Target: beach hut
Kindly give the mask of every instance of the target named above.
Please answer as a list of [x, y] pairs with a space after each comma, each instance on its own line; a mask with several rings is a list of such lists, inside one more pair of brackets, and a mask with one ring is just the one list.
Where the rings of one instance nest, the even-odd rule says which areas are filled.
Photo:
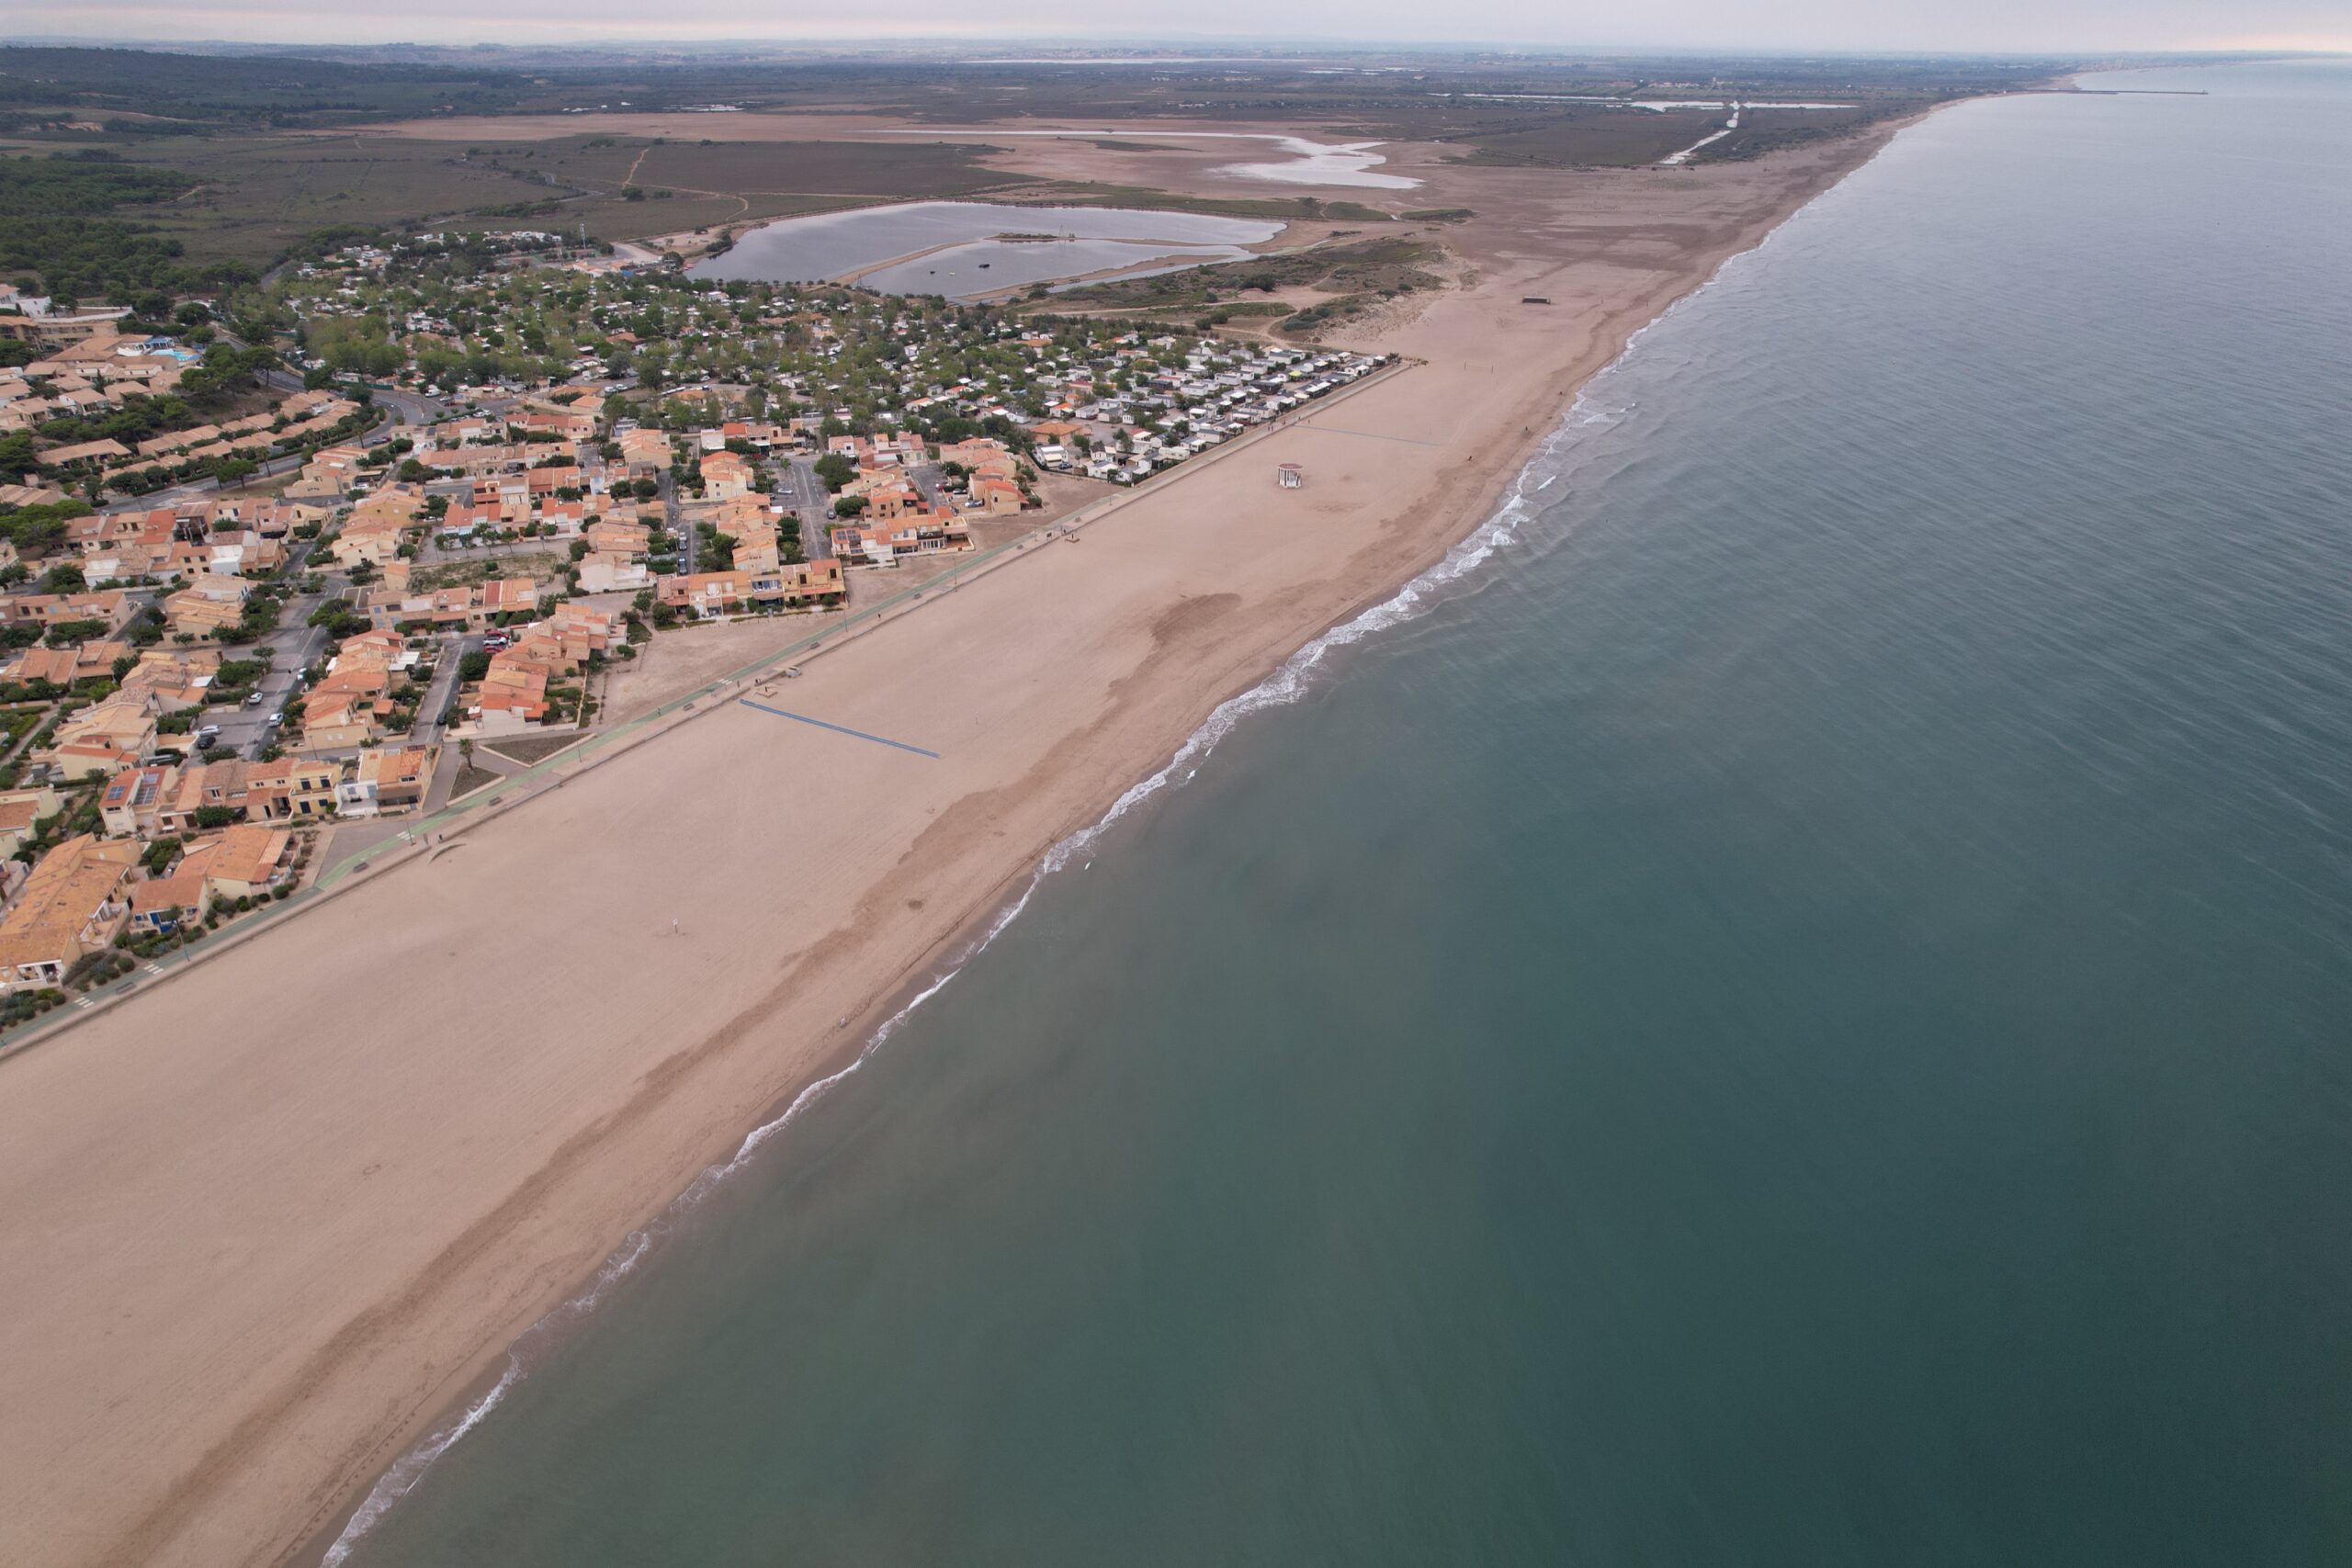
[[1279, 488], [1296, 489], [1302, 487], [1304, 476], [1303, 466], [1295, 462], [1284, 462], [1278, 465], [1277, 477]]

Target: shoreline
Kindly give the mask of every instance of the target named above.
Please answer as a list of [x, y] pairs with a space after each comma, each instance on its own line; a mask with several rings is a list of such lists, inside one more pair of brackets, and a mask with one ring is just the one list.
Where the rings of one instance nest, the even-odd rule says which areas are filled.
[[[1903, 128], [1888, 125], [1825, 157], [1818, 152], [1776, 164], [1767, 173], [1787, 175], [1791, 199], [1742, 214], [1746, 220], [1677, 265], [1654, 265], [1651, 285], [1616, 297], [1586, 328], [1583, 351], [1545, 370], [1522, 368], [1521, 378], [1499, 397], [1521, 429], [1491, 419], [1455, 434], [1482, 442], [1461, 458], [1479, 478], [1448, 494], [1445, 481], [1452, 476], [1430, 467], [1436, 458], [1412, 459], [1384, 452], [1376, 458], [1358, 459], [1364, 447], [1317, 443], [1317, 462], [1327, 454], [1341, 492], [1355, 476], [1337, 471], [1360, 461], [1369, 470], [1357, 486], [1361, 493], [1385, 496], [1398, 482], [1431, 481], [1428, 494], [1442, 508], [1442, 522], [1417, 512], [1418, 489], [1385, 526], [1367, 527], [1343, 507], [1355, 526], [1345, 592], [1306, 604], [1295, 588], [1341, 585], [1318, 576], [1315, 552], [1295, 545], [1268, 547], [1286, 551], [1281, 570], [1270, 572], [1259, 635], [1250, 640], [1250, 649], [1201, 673], [1204, 683], [1160, 705], [1108, 701], [1099, 709], [1090, 702], [1078, 702], [1079, 728], [1069, 736], [1106, 743], [1101, 750], [1120, 758], [1136, 760], [1107, 763], [1094, 757], [1091, 769], [1066, 745], [1050, 745], [1041, 758], [1023, 754], [1009, 762], [1010, 779], [1024, 783], [1048, 762], [1056, 778], [1076, 787], [1065, 791], [1058, 804], [1019, 821], [1019, 859], [1000, 845], [967, 853], [958, 863], [964, 872], [944, 889], [956, 912], [944, 925], [936, 916], [920, 925], [925, 940], [885, 970], [874, 969], [847, 982], [860, 1005], [844, 1010], [841, 976], [820, 961], [840, 957], [833, 936], [801, 950], [786, 961], [778, 987], [720, 1020], [718, 1029], [659, 1059], [650, 1067], [629, 1068], [629, 1089], [613, 1103], [579, 1121], [578, 1129], [535, 1168], [531, 1178], [432, 1256], [433, 1268], [415, 1280], [415, 1315], [429, 1318], [428, 1308], [455, 1288], [451, 1280], [503, 1268], [504, 1288], [492, 1280], [483, 1286], [492, 1310], [463, 1314], [469, 1330], [460, 1337], [454, 1323], [443, 1322], [436, 1335], [432, 1323], [401, 1325], [397, 1334], [379, 1318], [387, 1312], [396, 1318], [407, 1297], [372, 1309], [319, 1347], [321, 1379], [345, 1375], [349, 1362], [385, 1359], [411, 1369], [404, 1378], [379, 1369], [377, 1381], [405, 1388], [390, 1411], [378, 1403], [356, 1446], [345, 1442], [331, 1452], [307, 1452], [299, 1432], [308, 1425], [350, 1431], [347, 1397], [345, 1420], [336, 1423], [328, 1408], [336, 1404], [334, 1389], [289, 1386], [283, 1404], [264, 1404], [208, 1446], [193, 1470], [181, 1473], [128, 1532], [104, 1543], [84, 1536], [81, 1545], [99, 1550], [98, 1558], [132, 1553], [160, 1561], [219, 1561], [223, 1533], [242, 1537], [257, 1561], [287, 1562], [335, 1529], [372, 1486], [388, 1461], [413, 1450], [420, 1437], [445, 1426], [454, 1407], [462, 1411], [479, 1399], [493, 1370], [522, 1337], [579, 1294], [581, 1278], [593, 1278], [616, 1257], [608, 1243], [615, 1235], [635, 1235], [678, 1203], [682, 1188], [691, 1190], [714, 1167], [728, 1162], [728, 1150], [743, 1151], [745, 1125], [766, 1126], [775, 1122], [777, 1109], [804, 1100], [810, 1086], [854, 1063], [880, 1043], [865, 1024], [905, 1014], [897, 998], [913, 997], [918, 1001], [953, 976], [939, 976], [942, 955], [964, 953], [975, 930], [1001, 929], [1008, 911], [1017, 914], [1024, 888], [1049, 873], [1040, 863], [1056, 846], [1088, 831], [1136, 789], [1136, 777], [1180, 754], [1208, 716], [1261, 687], [1303, 650], [1396, 596], [1494, 517], [1532, 458], [1574, 409], [1577, 395], [1638, 338], [1641, 329], [1697, 291], [1733, 257], [1752, 250], [1817, 196], [1865, 164]], [[751, 1103], [752, 1117], [734, 1113], [732, 1107], [744, 1104], [741, 1083], [711, 1085], [699, 1115], [662, 1145], [669, 1153], [636, 1147], [635, 1152], [657, 1172], [662, 1168], [683, 1173], [663, 1179], [640, 1168], [636, 1180], [604, 1184], [616, 1199], [624, 1191], [650, 1195], [630, 1200], [631, 1222], [623, 1227], [610, 1224], [611, 1200], [600, 1208], [582, 1196], [580, 1204], [594, 1213], [571, 1213], [568, 1247], [532, 1229], [532, 1210], [555, 1206], [557, 1190], [595, 1154], [600, 1176], [627, 1152], [610, 1148], [628, 1140], [644, 1122], [673, 1111], [687, 1084], [730, 1060], [739, 1080], [769, 1081], [768, 1091]], [[849, 1039], [863, 1043], [803, 1055], [787, 1066], [770, 1063], [763, 1071], [741, 1062], [741, 1053], [729, 1051], [754, 1026], [773, 1024], [777, 1015], [793, 1008], [824, 1016], [839, 1010], [862, 1021]], [[1429, 312], [1461, 317], [1476, 306], [1494, 314], [1482, 341], [1496, 354], [1510, 354], [1523, 333], [1524, 313], [1508, 308], [1525, 280], [1511, 281], [1511, 266], [1524, 261], [1499, 250], [1475, 288], [1429, 302], [1421, 318], [1390, 326], [1381, 335], [1408, 337]], [[955, 797], [930, 809], [939, 820], [913, 835], [913, 846], [872, 860], [885, 874], [876, 892], [933, 886], [918, 877], [923, 857], [916, 853], [968, 800], [994, 806], [1005, 784], [1004, 769], [979, 782], [995, 787]], [[1148, 652], [1182, 651], [1208, 655], [1199, 633], [1217, 627], [1227, 606], [1213, 606], [1205, 621], [1185, 614], [1201, 600], [1166, 597], [1176, 584], [1163, 576], [1157, 603], [1162, 613], [1144, 624]], [[1170, 519], [1158, 536], [1132, 530], [1105, 537], [1102, 547], [1058, 559], [1044, 574], [1089, 581], [1096, 574], [1094, 557], [1142, 554], [1146, 570], [1183, 547], [1172, 540], [1162, 549], [1159, 537], [1182, 533], [1188, 525]], [[918, 616], [910, 640], [930, 626], [934, 652], [943, 642], [950, 652], [961, 651], [956, 639], [967, 628], [945, 624], [972, 618], [961, 607], [941, 608], [938, 626]], [[1757, 169], [1703, 175], [1679, 173], [1665, 177], [1675, 182], [1703, 180], [1706, 189], [1744, 190], [1743, 178], [1760, 184]], [[481, 1253], [492, 1249], [510, 1252], [520, 1230], [539, 1246], [534, 1267], [519, 1268], [512, 1257], [485, 1262]], [[28, 1558], [38, 1548], [42, 1561], [82, 1561], [74, 1543], [50, 1540], [22, 1542]], [[244, 1472], [266, 1470], [271, 1457], [315, 1478], [306, 1484], [299, 1475], [277, 1474], [276, 1487], [246, 1481]], [[510, 863], [533, 846], [517, 841], [544, 831], [545, 824], [508, 828], [501, 847]], [[772, 731], [753, 731], [739, 717], [695, 727], [765, 742]], [[843, 661], [872, 676], [876, 662], [893, 649], [844, 651]], [[874, 695], [857, 691], [851, 674], [823, 683], [833, 697]], [[1497, 365], [1455, 364], [1455, 375], [1496, 380]], [[1238, 497], [1239, 479], [1204, 474], [1198, 491], [1216, 487]], [[580, 801], [544, 806], [536, 818], [578, 817]], [[838, 764], [830, 753], [823, 765], [842, 772], [876, 773], [863, 758]], [[1553, 276], [1569, 263], [1540, 257], [1532, 276]], [[665, 747], [708, 751], [708, 739], [665, 740]], [[1393, 393], [1379, 400], [1393, 418], [1412, 415]], [[814, 976], [808, 989], [830, 982], [817, 999], [803, 999], [797, 981]], [[910, 714], [935, 716], [940, 710], [910, 697], [905, 705]], [[624, 756], [606, 773], [644, 773]], [[861, 912], [884, 902], [871, 895], [847, 902]], [[1190, 492], [1170, 503], [1138, 510], [1181, 512]], [[1105, 699], [1120, 699], [1127, 680], [1112, 680]], [[313, 924], [345, 923], [356, 917], [313, 916]], [[997, 869], [982, 879], [968, 863], [979, 860]], [[1512, 188], [1514, 181], [1504, 174], [1487, 176], [1498, 188]], [[223, 1516], [243, 1513], [245, 1528], [224, 1527]], [[1351, 436], [1366, 434], [1334, 428], [1306, 433]], [[986, 595], [999, 609], [1009, 590]], [[588, 1255], [593, 1267], [574, 1267], [569, 1260]], [[441, 1346], [438, 1356], [424, 1354], [424, 1342]], [[580, 1240], [582, 1232], [601, 1236], [600, 1244]], [[603, 786], [605, 795], [625, 787], [608, 781]], [[270, 1499], [293, 1507], [277, 1506], [272, 1527]], [[1305, 626], [1306, 637], [1289, 636], [1289, 627]], [[1609, 181], [1584, 182], [1579, 194]], [[1497, 408], [1483, 407], [1471, 412], [1491, 417]], [[905, 902], [920, 913], [923, 898]], [[1350, 423], [1377, 423], [1351, 414]], [[492, 857], [471, 851], [478, 864]], [[1540, 417], [1529, 412], [1540, 404], [1547, 410]]]

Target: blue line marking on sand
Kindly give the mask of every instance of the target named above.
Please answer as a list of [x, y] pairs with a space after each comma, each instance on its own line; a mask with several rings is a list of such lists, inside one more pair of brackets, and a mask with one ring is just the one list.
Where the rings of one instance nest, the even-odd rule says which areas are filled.
[[940, 753], [921, 747], [774, 707], [745, 698], [738, 698], [741, 705], [762, 712], [872, 742], [915, 753], [927, 758], [940, 760]]
[[1363, 432], [1320, 424], [1303, 423], [1294, 428], [1434, 447], [1442, 444], [1436, 442], [1380, 433]]

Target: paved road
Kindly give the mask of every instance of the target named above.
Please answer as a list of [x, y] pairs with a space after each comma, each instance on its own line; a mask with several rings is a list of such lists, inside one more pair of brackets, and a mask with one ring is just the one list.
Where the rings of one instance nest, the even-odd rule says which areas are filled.
[[[256, 646], [270, 651], [271, 668], [255, 688], [263, 701], [232, 709], [207, 709], [198, 724], [220, 726], [219, 745], [250, 760], [281, 737], [281, 728], [269, 723], [300, 690], [300, 676], [312, 660], [322, 655], [328, 639], [325, 628], [307, 626], [307, 610], [299, 615], [290, 604], [282, 626]], [[226, 657], [253, 656], [244, 649], [224, 649]]]
[[444, 731], [443, 716], [457, 690], [463, 656], [481, 648], [482, 635], [469, 633], [443, 640], [435, 654], [436, 665], [435, 678], [418, 710], [418, 717], [410, 737], [413, 743], [424, 744], [439, 740]]
[[927, 502], [933, 506], [954, 506], [953, 499], [943, 490], [944, 477], [942, 469], [935, 464], [922, 464], [910, 467], [907, 471], [910, 481]]
[[695, 570], [695, 536], [693, 530], [684, 525], [674, 475], [665, 467], [658, 477], [659, 495], [663, 510], [664, 526], [680, 540], [678, 555], [680, 575], [692, 574]]
[[[443, 405], [417, 394], [395, 389], [370, 386], [370, 391], [377, 405], [401, 413], [411, 425], [431, 424], [447, 416], [447, 409]], [[273, 389], [287, 392], [299, 392], [306, 389], [303, 377], [281, 368], [274, 368], [260, 372], [264, 384]], [[357, 389], [332, 385], [326, 389], [338, 395], [348, 396]]]
[[825, 525], [830, 517], [831, 498], [821, 479], [816, 474], [813, 458], [804, 456], [785, 459], [782, 486], [775, 499], [784, 502], [794, 510], [800, 522], [802, 552], [810, 559], [827, 558], [833, 553]]

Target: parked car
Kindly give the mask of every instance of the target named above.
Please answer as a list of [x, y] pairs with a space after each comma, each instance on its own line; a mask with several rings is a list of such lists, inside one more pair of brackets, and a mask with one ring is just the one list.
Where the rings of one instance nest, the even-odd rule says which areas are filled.
[[243, 705], [248, 708], [258, 706], [265, 701], [265, 694], [259, 691], [254, 691], [247, 695]]
[[216, 724], [208, 724], [198, 728], [195, 733], [196, 743], [200, 747], [209, 745], [220, 734], [220, 727]]

